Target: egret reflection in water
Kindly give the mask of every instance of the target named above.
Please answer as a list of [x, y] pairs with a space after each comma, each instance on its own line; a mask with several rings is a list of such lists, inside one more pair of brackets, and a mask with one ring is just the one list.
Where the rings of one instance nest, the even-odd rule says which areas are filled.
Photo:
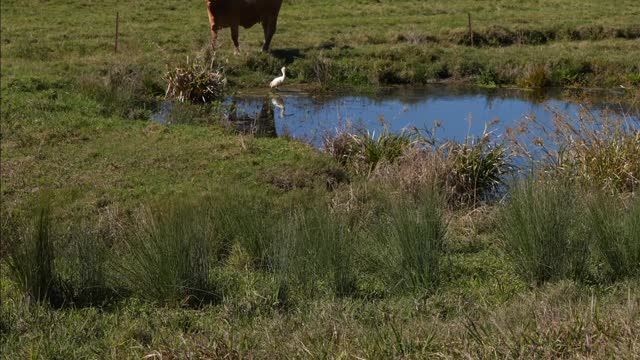
[[[244, 106], [240, 107], [236, 99], [232, 100], [227, 118], [232, 127], [241, 133], [252, 134], [258, 137], [277, 137], [274, 112], [275, 101], [271, 101], [269, 98], [265, 98], [259, 107], [250, 107]], [[284, 102], [281, 100], [282, 105], [281, 112], [284, 113]]]
[[286, 116], [285, 113], [286, 108], [285, 107], [285, 103], [283, 98], [279, 96], [272, 96], [271, 99], [272, 104], [280, 110], [280, 119], [282, 119]]
[[[525, 118], [535, 117], [538, 121], [551, 122], [557, 113], [576, 117], [586, 108], [570, 99], [586, 99], [589, 105], [585, 106], [596, 115], [602, 110], [608, 109], [616, 113], [629, 114], [634, 119], [640, 119], [640, 110], [633, 104], [629, 107], [619, 103], [620, 93], [615, 91], [591, 91], [587, 93], [570, 93], [549, 91], [541, 94], [510, 89], [487, 89], [432, 86], [423, 88], [411, 88], [391, 89], [372, 94], [309, 94], [291, 91], [267, 94], [251, 95], [247, 94], [225, 99], [224, 105], [229, 123], [239, 131], [262, 136], [287, 136], [304, 140], [317, 147], [322, 147], [323, 137], [347, 126], [378, 133], [387, 129], [397, 134], [408, 128], [417, 128], [421, 130], [438, 128], [438, 138], [449, 140], [463, 141], [468, 136], [480, 136], [489, 124], [498, 136], [515, 127]], [[151, 119], [164, 123], [172, 123], [173, 104], [164, 104]]]

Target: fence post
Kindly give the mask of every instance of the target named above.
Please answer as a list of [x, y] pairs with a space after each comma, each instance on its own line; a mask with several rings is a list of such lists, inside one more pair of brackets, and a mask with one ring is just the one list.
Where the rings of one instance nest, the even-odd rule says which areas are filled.
[[471, 45], [473, 48], [474, 44], [474, 38], [472, 26], [472, 18], [470, 13], [468, 13], [468, 19], [469, 33]]
[[119, 12], [117, 12], [116, 15], [116, 21], [115, 34], [114, 53], [117, 53], [118, 51], [119, 32]]

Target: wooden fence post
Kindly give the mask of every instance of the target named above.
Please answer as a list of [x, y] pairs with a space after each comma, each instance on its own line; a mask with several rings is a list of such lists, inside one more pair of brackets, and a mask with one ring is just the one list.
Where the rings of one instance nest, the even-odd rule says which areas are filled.
[[471, 45], [473, 48], [474, 44], [474, 38], [472, 26], [472, 18], [470, 13], [468, 13], [468, 19], [469, 33]]
[[116, 15], [116, 22], [115, 33], [115, 37], [114, 52], [117, 53], [118, 51], [119, 32], [119, 12], [117, 12]]

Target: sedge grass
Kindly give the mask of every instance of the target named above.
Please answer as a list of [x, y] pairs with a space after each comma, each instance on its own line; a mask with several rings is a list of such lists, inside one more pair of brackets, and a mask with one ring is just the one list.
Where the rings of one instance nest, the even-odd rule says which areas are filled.
[[586, 223], [587, 233], [591, 235], [592, 241], [603, 257], [611, 272], [611, 276], [616, 280], [631, 276], [640, 276], [640, 197], [636, 196], [632, 204], [626, 209], [619, 196], [604, 192], [600, 192], [588, 203], [588, 215]]
[[374, 272], [374, 276], [386, 283], [387, 291], [402, 290], [408, 290], [417, 292], [431, 290], [439, 284], [442, 276], [442, 260], [444, 256], [444, 240], [446, 233], [446, 224], [443, 198], [436, 190], [424, 191], [419, 200], [404, 199], [400, 201], [396, 199], [387, 199], [384, 218], [380, 218], [378, 224], [372, 225], [369, 231], [372, 250], [366, 250], [365, 261], [369, 262], [370, 267]]
[[313, 292], [324, 283], [338, 296], [346, 296], [355, 294], [357, 290], [356, 278], [353, 266], [353, 259], [355, 239], [346, 222], [330, 212], [326, 204], [316, 204], [317, 206], [297, 208], [282, 224], [282, 238], [278, 245], [278, 269], [283, 276], [288, 276], [306, 292]]
[[585, 275], [587, 258], [586, 241], [576, 235], [577, 209], [575, 188], [560, 182], [537, 182], [527, 179], [516, 183], [511, 189], [509, 201], [502, 211], [500, 230], [506, 246], [507, 253], [514, 263], [518, 273], [526, 282], [539, 284], [551, 280], [571, 278], [580, 279]]
[[114, 259], [115, 281], [122, 284], [139, 297], [150, 301], [163, 303], [172, 302], [184, 302], [191, 304], [216, 301], [219, 296], [211, 271], [219, 262], [219, 255], [224, 245], [224, 239], [212, 218], [212, 210], [204, 206], [197, 206], [188, 202], [174, 201], [161, 208], [143, 212], [131, 235], [126, 240], [123, 253]]
[[16, 242], [8, 252], [7, 260], [10, 277], [30, 298], [37, 302], [48, 302], [54, 305], [60, 305], [63, 300], [59, 278], [55, 271], [54, 262], [55, 258], [53, 241], [51, 231], [50, 211], [48, 205], [41, 205], [34, 220], [32, 227], [26, 230], [22, 238], [12, 240]]

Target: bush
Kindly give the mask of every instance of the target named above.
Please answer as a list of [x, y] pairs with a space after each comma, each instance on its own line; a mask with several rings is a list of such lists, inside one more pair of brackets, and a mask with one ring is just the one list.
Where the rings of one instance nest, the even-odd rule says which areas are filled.
[[573, 188], [561, 183], [539, 181], [535, 182], [530, 179], [516, 183], [511, 190], [511, 197], [502, 211], [500, 230], [506, 246], [506, 251], [513, 261], [520, 276], [527, 281], [538, 284], [551, 280], [569, 278], [582, 279], [586, 272], [587, 256], [586, 241], [576, 236], [576, 222], [578, 218], [576, 208], [576, 196]]

